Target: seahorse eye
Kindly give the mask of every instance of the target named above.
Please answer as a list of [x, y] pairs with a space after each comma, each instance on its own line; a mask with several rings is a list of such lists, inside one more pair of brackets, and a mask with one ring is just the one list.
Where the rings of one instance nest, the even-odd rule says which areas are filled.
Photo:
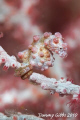
[[62, 50], [62, 48], [59, 49]]

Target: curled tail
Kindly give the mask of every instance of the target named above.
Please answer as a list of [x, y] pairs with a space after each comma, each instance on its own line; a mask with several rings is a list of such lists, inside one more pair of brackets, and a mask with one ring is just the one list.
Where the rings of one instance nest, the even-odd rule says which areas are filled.
[[13, 75], [21, 77], [23, 80], [27, 78], [33, 73], [33, 69], [31, 65], [25, 65], [27, 66], [23, 66], [19, 68], [18, 67], [15, 71], [15, 74]]

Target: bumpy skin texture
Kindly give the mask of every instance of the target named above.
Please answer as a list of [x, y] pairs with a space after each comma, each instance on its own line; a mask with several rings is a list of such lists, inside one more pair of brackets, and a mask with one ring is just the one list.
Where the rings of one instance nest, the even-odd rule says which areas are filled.
[[22, 52], [20, 52], [18, 53], [18, 57], [24, 62], [22, 63], [20, 68], [16, 69], [15, 74], [17, 76], [21, 76], [22, 79], [25, 79], [29, 77], [32, 73], [34, 69], [34, 68], [41, 69], [39, 70], [43, 71], [53, 66], [54, 60], [55, 60], [53, 54], [54, 56], [54, 51], [57, 54], [59, 54], [59, 56], [64, 58], [65, 57], [67, 56], [67, 44], [63, 42], [63, 40], [61, 39], [63, 39], [61, 34], [58, 32], [54, 34], [56, 35], [51, 35], [53, 34], [49, 32], [45, 32], [43, 36], [38, 36], [40, 35], [33, 36], [33, 41], [31, 45], [29, 45], [28, 49]]

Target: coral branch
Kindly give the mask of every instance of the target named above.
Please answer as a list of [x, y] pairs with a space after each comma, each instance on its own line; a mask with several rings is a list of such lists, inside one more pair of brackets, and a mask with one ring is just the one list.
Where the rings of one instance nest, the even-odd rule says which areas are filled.
[[22, 113], [13, 114], [11, 115], [10, 113], [9, 117], [8, 117], [2, 113], [0, 113], [0, 119], [3, 120], [19, 120], [17, 119], [22, 120], [44, 120], [44, 119], [36, 117], [37, 116], [32, 115], [20, 114]]
[[41, 85], [42, 89], [46, 90], [50, 90], [52, 92], [50, 93], [55, 93], [55, 92], [59, 93], [59, 95], [63, 96], [68, 94], [72, 94], [73, 95], [73, 99], [80, 99], [79, 97], [80, 95], [80, 86], [78, 85], [73, 84], [69, 81], [66, 80], [68, 79], [62, 78], [59, 80], [54, 79], [56, 78], [48, 78], [45, 76], [37, 73], [33, 73], [30, 77], [29, 79], [30, 81], [39, 85]]
[[16, 57], [14, 56], [9, 56], [5, 50], [0, 46], [0, 64], [5, 63], [3, 69], [4, 70], [6, 70], [10, 67], [16, 68], [15, 67], [19, 68], [21, 65], [21, 63], [17, 62]]

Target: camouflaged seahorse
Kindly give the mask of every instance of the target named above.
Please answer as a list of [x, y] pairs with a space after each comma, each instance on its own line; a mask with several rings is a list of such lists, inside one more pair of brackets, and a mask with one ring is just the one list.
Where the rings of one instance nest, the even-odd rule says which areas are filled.
[[51, 35], [53, 34], [49, 32], [45, 32], [43, 36], [41, 36], [37, 35], [33, 36], [33, 41], [31, 45], [29, 45], [28, 49], [24, 51], [18, 53], [18, 57], [24, 62], [22, 63], [20, 68], [16, 69], [15, 74], [17, 76], [21, 76], [22, 79], [25, 79], [29, 77], [32, 73], [34, 69], [34, 68], [41, 69], [39, 70], [43, 71], [49, 68], [50, 67], [52, 67], [55, 59], [54, 56], [54, 51], [57, 55], [58, 53], [60, 57], [66, 57], [67, 55], [67, 44], [63, 42], [63, 40], [62, 35], [58, 32], [54, 34], [56, 35]]

